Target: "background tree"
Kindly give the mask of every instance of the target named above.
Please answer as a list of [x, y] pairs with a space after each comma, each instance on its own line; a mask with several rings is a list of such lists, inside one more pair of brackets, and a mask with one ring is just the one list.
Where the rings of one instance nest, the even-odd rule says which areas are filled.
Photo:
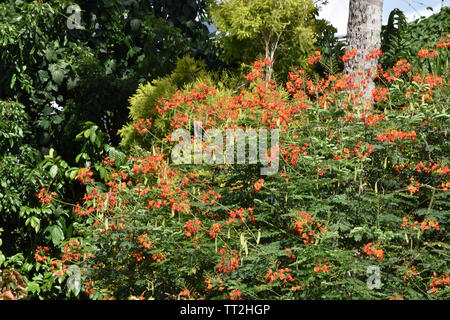
[[[357, 54], [354, 59], [351, 59], [345, 63], [344, 70], [345, 74], [356, 74], [355, 83], [360, 85], [360, 82], [365, 80], [363, 91], [365, 100], [372, 100], [371, 94], [375, 87], [374, 83], [370, 75], [376, 71], [378, 59], [373, 59], [367, 60], [366, 57], [371, 51], [379, 49], [381, 45], [382, 11], [383, 5], [383, 0], [350, 0], [349, 7], [349, 15], [347, 31], [347, 46], [348, 50], [357, 49]], [[363, 79], [364, 73], [369, 74], [369, 76]], [[361, 72], [363, 76], [357, 76]]]
[[[313, 14], [316, 9], [312, 0], [226, 0], [216, 4], [212, 4], [210, 10], [214, 22], [220, 32], [224, 32], [225, 38], [222, 38], [224, 49], [233, 55], [233, 51], [241, 56], [246, 53], [251, 60], [255, 59], [258, 54], [263, 54], [265, 59], [270, 59], [266, 80], [267, 84], [272, 77], [274, 61], [281, 56], [290, 56], [290, 65], [300, 64], [302, 58], [306, 56], [312, 48], [314, 43], [314, 28], [310, 23], [314, 18]], [[249, 51], [242, 50], [243, 46]]]
[[[140, 83], [153, 80], [170, 73], [175, 67], [177, 59], [187, 54], [205, 60], [209, 66], [217, 66], [213, 43], [209, 38], [210, 33], [207, 27], [206, 0], [172, 1], [168, 0], [134, 1], [109, 0], [93, 1], [53, 1], [27, 1], [0, 2], [0, 99], [14, 99], [26, 106], [27, 112], [36, 124], [32, 127], [36, 134], [34, 142], [43, 155], [52, 147], [60, 151], [65, 159], [72, 159], [80, 150], [74, 150], [73, 140], [85, 121], [93, 121], [103, 131], [109, 135], [111, 143], [119, 143], [117, 132], [124, 124], [127, 118], [127, 99], [136, 89]], [[66, 10], [71, 4], [80, 7], [80, 28], [70, 29], [66, 24], [71, 13]]]

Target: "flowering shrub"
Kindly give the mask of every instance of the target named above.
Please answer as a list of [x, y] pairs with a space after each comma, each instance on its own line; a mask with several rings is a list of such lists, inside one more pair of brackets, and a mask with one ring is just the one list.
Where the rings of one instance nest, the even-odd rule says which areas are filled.
[[[83, 269], [84, 293], [93, 299], [192, 299], [388, 299], [392, 298], [423, 299], [448, 297], [448, 267], [449, 163], [447, 79], [415, 70], [407, 60], [400, 60], [391, 70], [380, 70], [374, 106], [364, 102], [356, 89], [363, 84], [353, 82], [354, 77], [340, 74], [314, 79], [301, 70], [292, 71], [287, 84], [264, 83], [265, 61], [255, 62], [251, 71], [244, 76], [249, 85], [230, 95], [228, 90], [218, 90], [210, 83], [197, 82], [157, 101], [148, 114], [166, 124], [166, 135], [143, 141], [142, 146], [135, 145], [121, 162], [110, 156], [104, 158], [105, 185], [93, 179], [95, 168], [80, 170], [76, 178], [86, 186], [86, 192], [74, 209], [79, 221], [76, 228], [83, 240], [69, 245], [60, 259], [45, 259], [45, 248], [38, 248], [35, 258], [62, 277], [68, 264], [77, 263]], [[264, 176], [260, 174], [261, 163], [231, 165], [215, 161], [211, 164], [174, 165], [170, 158], [172, 147], [178, 143], [171, 140], [172, 129], [183, 128], [192, 132], [194, 120], [202, 122], [204, 129], [254, 128], [280, 129], [279, 142], [271, 145], [266, 157], [279, 147], [280, 166], [276, 174]], [[381, 288], [368, 288], [366, 271], [372, 265], [381, 269]], [[135, 120], [135, 134], [146, 135], [153, 131], [152, 120], [147, 116]], [[44, 203], [51, 195], [45, 190], [41, 190]], [[310, 61], [315, 64], [320, 55], [316, 52]], [[350, 51], [344, 59], [350, 59], [356, 52]], [[372, 56], [379, 56], [382, 52], [374, 51]], [[205, 138], [203, 148], [211, 141]]]

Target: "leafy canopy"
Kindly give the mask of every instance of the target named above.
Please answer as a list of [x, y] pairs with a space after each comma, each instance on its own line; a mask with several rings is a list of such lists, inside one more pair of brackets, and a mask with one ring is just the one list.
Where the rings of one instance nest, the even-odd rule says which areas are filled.
[[[289, 56], [288, 60], [280, 68], [299, 64], [313, 48], [314, 40], [314, 14], [316, 9], [312, 0], [287, 0], [283, 1], [275, 0], [228, 0], [211, 6], [210, 11], [213, 20], [219, 31], [223, 32], [226, 36], [219, 37], [225, 52], [225, 57], [232, 58], [243, 55], [243, 47], [248, 48], [244, 53], [250, 61], [254, 60], [257, 54], [265, 53], [265, 58], [274, 59], [281, 57]], [[277, 57], [274, 56], [277, 51]]]

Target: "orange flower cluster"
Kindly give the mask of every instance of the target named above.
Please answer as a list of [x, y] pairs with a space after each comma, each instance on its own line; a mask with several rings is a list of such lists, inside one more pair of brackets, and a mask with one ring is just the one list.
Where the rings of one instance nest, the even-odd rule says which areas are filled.
[[89, 168], [81, 168], [79, 172], [76, 177], [76, 180], [78, 180], [82, 183], [85, 184], [90, 183], [94, 181], [92, 177], [93, 173], [94, 172], [91, 172]]
[[[412, 194], [418, 193], [420, 189], [420, 183], [414, 180], [414, 178], [410, 178], [410, 180], [411, 184], [407, 187], [407, 190]], [[414, 182], [415, 181], [415, 184]]]
[[382, 260], [383, 260], [384, 251], [381, 249], [377, 249], [374, 247], [372, 242], [371, 242], [367, 244], [366, 244], [363, 250], [363, 252], [369, 256], [373, 254], [375, 258], [375, 259]]
[[302, 69], [289, 73], [289, 80], [291, 80], [286, 83], [286, 88], [289, 93], [294, 95], [294, 97], [300, 97], [305, 96], [305, 91], [301, 90], [305, 82], [303, 77], [305, 76], [305, 71]]
[[82, 199], [87, 206], [83, 207], [78, 204], [75, 206], [74, 213], [80, 216], [89, 215], [95, 211], [98, 212], [111, 211], [118, 201], [116, 195], [118, 191], [114, 189], [107, 193], [99, 193], [97, 188], [93, 188], [90, 193], [85, 193]]
[[435, 87], [444, 85], [443, 84], [443, 80], [440, 76], [436, 75], [429, 75], [425, 77], [424, 82], [430, 86], [430, 89], [432, 89]]
[[317, 273], [321, 271], [325, 273], [329, 272], [328, 271], [331, 267], [331, 265], [326, 265], [326, 264], [322, 266], [319, 266], [321, 265], [315, 266], [313, 270]]
[[34, 257], [36, 261], [41, 263], [46, 261], [48, 258], [48, 256], [46, 255], [50, 250], [48, 247], [38, 246], [35, 251], [35, 255]]
[[216, 224], [213, 224], [212, 228], [209, 232], [209, 234], [210, 238], [214, 239], [221, 231], [221, 226], [223, 226], [219, 223], [214, 223]]
[[313, 229], [314, 225], [320, 228], [321, 232], [325, 232], [325, 229], [320, 227], [324, 224], [322, 223], [314, 223], [314, 219], [311, 215], [306, 213], [302, 211], [298, 214], [300, 215], [300, 219], [296, 219], [294, 223], [294, 226], [290, 228], [300, 235], [303, 240], [304, 245], [309, 243], [312, 244], [314, 243], [314, 238], [315, 232]]
[[435, 51], [430, 51], [427, 49], [422, 49], [418, 52], [417, 56], [421, 59], [430, 58], [435, 58], [439, 53]]
[[[146, 259], [146, 254], [145, 256], [144, 252], [140, 251], [141, 252], [136, 252], [132, 253], [132, 257], [135, 258], [137, 262], [141, 262]], [[157, 262], [158, 263], [162, 261], [165, 257], [164, 256], [161, 252], [157, 253], [152, 254], [152, 260]]]
[[[147, 208], [150, 210], [158, 209], [166, 206], [171, 208], [175, 212], [183, 213], [189, 210], [190, 206], [188, 196], [188, 192], [181, 189], [187, 186], [195, 177], [195, 175], [191, 174], [187, 176], [179, 183], [174, 183], [172, 178], [178, 177], [178, 171], [170, 168], [165, 159], [165, 154], [157, 154], [158, 150], [157, 149], [153, 155], [141, 159], [137, 157], [134, 159], [133, 169], [136, 179], [140, 178], [138, 174], [142, 173], [146, 175], [147, 178], [153, 176], [157, 177], [159, 181], [156, 186], [153, 186], [151, 190], [159, 193], [156, 199], [147, 200], [148, 203]], [[142, 191], [139, 183], [135, 191], [140, 194], [145, 194], [149, 192], [151, 188], [147, 187]]]
[[162, 261], [165, 257], [163, 253], [160, 252], [152, 254], [152, 260], [157, 262], [158, 263]]
[[389, 72], [388, 71], [384, 71], [382, 67], [379, 65], [376, 67], [378, 68], [378, 72], [372, 76], [375, 80], [378, 77], [383, 78], [389, 83], [391, 83], [395, 78], [391, 76]]
[[94, 212], [95, 208], [92, 206], [86, 208], [81, 206], [79, 203], [77, 203], [74, 209], [74, 213], [79, 216], [84, 216], [92, 214]]
[[[341, 79], [336, 80], [334, 89], [338, 92], [353, 88], [358, 88], [358, 85], [352, 82], [355, 76], [356, 75], [350, 74], [352, 75], [343, 75]], [[332, 91], [333, 93], [333, 89], [332, 87]]]
[[380, 114], [374, 114], [368, 113], [370, 114], [365, 114], [361, 115], [361, 120], [363, 120], [365, 124], [370, 126], [373, 127], [379, 122], [382, 121], [386, 120], [384, 113]]
[[387, 98], [387, 93], [389, 92], [389, 88], [377, 88], [372, 91], [372, 97], [373, 97], [375, 102], [384, 102]]
[[343, 150], [344, 154], [342, 157], [336, 153], [335, 154], [333, 157], [333, 159], [337, 160], [348, 159], [350, 156], [350, 150], [348, 148], [344, 148]]
[[151, 240], [149, 238], [146, 242], [146, 237], [147, 239], [148, 235], [147, 233], [144, 233], [140, 236], [136, 237], [136, 241], [139, 243], [138, 247], [148, 249], [150, 249], [152, 244]]
[[[64, 244], [63, 254], [62, 252], [61, 257], [62, 263], [70, 262], [79, 261], [81, 257], [81, 253], [79, 253], [81, 249], [81, 245], [79, 241], [74, 239], [73, 239]], [[84, 254], [85, 259], [89, 255], [85, 254]]]
[[217, 200], [221, 198], [221, 194], [219, 193], [215, 193], [217, 192], [212, 189], [210, 189], [202, 195], [202, 199], [201, 197], [200, 201], [207, 204], [214, 204], [216, 201]]
[[138, 120], [135, 125], [135, 127], [136, 131], [140, 134], [144, 134], [148, 132], [149, 132], [150, 129], [152, 124], [152, 118], [148, 118], [150, 119], [138, 119]]
[[198, 230], [202, 223], [200, 220], [196, 219], [191, 219], [187, 221], [183, 230], [184, 230], [185, 236], [188, 238], [192, 237], [195, 239], [196, 236], [198, 232]]
[[383, 53], [382, 52], [380, 49], [376, 49], [378, 50], [370, 51], [370, 53], [366, 55], [366, 61], [368, 61], [372, 59], [377, 59], [382, 56]]
[[441, 187], [444, 192], [447, 192], [450, 188], [450, 181], [449, 181], [445, 183], [443, 182], [441, 183]]
[[328, 168], [328, 166], [327, 166], [324, 168], [323, 169], [320, 165], [322, 164], [318, 163], [317, 168], [317, 172], [318, 176], [322, 177], [324, 174], [323, 170], [327, 170]]
[[189, 118], [187, 114], [180, 114], [182, 113], [175, 115], [171, 124], [171, 126], [175, 129], [176, 129], [183, 127], [187, 122], [188, 124]]
[[230, 210], [227, 214], [231, 217], [226, 221], [226, 225], [230, 225], [229, 224], [234, 222], [237, 218], [241, 223], [245, 221], [246, 219], [244, 216], [244, 215], [246, 211], [245, 209], [240, 207], [241, 208], [239, 208], [235, 210]]
[[411, 69], [411, 66], [409, 62], [405, 59], [400, 59], [402, 60], [397, 61], [394, 67], [393, 66], [394, 75], [397, 79], [398, 78], [404, 73], [405, 73]]
[[273, 283], [276, 279], [280, 279], [283, 283], [292, 282], [296, 280], [291, 276], [290, 272], [293, 271], [288, 268], [282, 268], [275, 272], [271, 271], [273, 270], [268, 270], [265, 279], [268, 283]]
[[416, 220], [409, 226], [409, 222], [408, 218], [404, 217], [402, 218], [403, 222], [401, 226], [401, 227], [406, 229], [408, 226], [413, 230], [415, 230], [416, 226], [419, 225], [419, 228], [424, 231], [427, 230], [433, 229], [433, 227], [436, 231], [440, 231], [439, 224], [437, 220], [430, 220], [428, 221], [425, 219], [420, 223]]
[[308, 64], [311, 65], [318, 63], [322, 58], [321, 53], [320, 51], [316, 51], [315, 50], [314, 55], [313, 55], [309, 57]]
[[111, 231], [117, 232], [124, 229], [126, 227], [126, 223], [124, 219], [122, 218], [119, 220], [123, 223], [119, 223], [117, 226], [115, 223], [101, 224], [97, 221], [93, 224], [96, 225], [105, 225], [105, 227], [100, 229], [100, 231], [104, 233], [109, 232], [113, 232]]
[[224, 288], [222, 284], [221, 278], [219, 277], [218, 276], [215, 280], [207, 279], [205, 281], [206, 285], [207, 283], [206, 291], [212, 290], [214, 285], [215, 287], [217, 284], [217, 290], [221, 292], [222, 290], [223, 292]]
[[263, 78], [262, 68], [266, 65], [264, 61], [255, 61], [252, 65], [253, 67], [252, 72], [246, 75], [244, 75], [244, 77], [247, 81], [251, 82], [259, 78]]
[[[71, 263], [79, 261], [82, 256], [86, 259], [95, 256], [89, 254], [80, 252], [81, 248], [81, 243], [77, 240], [73, 239], [65, 243], [61, 255], [61, 259], [56, 259], [49, 261], [51, 270], [53, 270], [53, 275], [60, 277], [67, 272], [67, 262], [71, 262]], [[47, 261], [43, 257], [39, 257], [39, 253], [37, 259], [40, 258], [41, 262]], [[44, 252], [48, 252], [48, 248], [44, 247]]]
[[253, 183], [254, 187], [255, 192], [258, 192], [264, 185], [264, 179], [258, 179], [258, 182], [257, 180], [254, 184]]
[[106, 168], [106, 166], [111, 166], [112, 168], [115, 164], [115, 160], [114, 158], [110, 158], [109, 156], [105, 158], [103, 162], [103, 164]]
[[[419, 173], [431, 173], [435, 172], [439, 175], [446, 175], [450, 173], [450, 170], [448, 166], [439, 167], [441, 166], [437, 163], [432, 164], [432, 162], [428, 163], [428, 165], [426, 161], [425, 164], [421, 161], [417, 164], [416, 165], [415, 170]], [[448, 189], [450, 186], [450, 182], [446, 182], [446, 183], [442, 182], [440, 186], [444, 192], [448, 191]]]
[[412, 141], [416, 140], [417, 136], [415, 131], [407, 132], [403, 132], [400, 130], [387, 130], [386, 134], [382, 134], [378, 135], [377, 140], [380, 142], [393, 142], [400, 139], [403, 140], [412, 140]]
[[358, 53], [356, 49], [352, 49], [352, 50], [346, 53], [342, 58], [343, 62], [345, 63], [353, 59], [357, 54]]
[[52, 197], [55, 196], [56, 196], [56, 192], [49, 193], [47, 189], [48, 188], [43, 188], [35, 195], [41, 200], [39, 201], [43, 204], [48, 204], [52, 201]]
[[299, 285], [295, 286], [294, 285], [291, 289], [293, 292], [298, 291], [299, 291], [303, 288]]
[[432, 283], [429, 285], [431, 289], [430, 292], [434, 294], [437, 294], [438, 292], [437, 287], [444, 287], [450, 284], [450, 271], [448, 271], [448, 272], [440, 277], [437, 276], [437, 273], [434, 273], [433, 276]]
[[417, 164], [416, 165], [416, 171], [421, 174], [422, 170], [426, 173], [429, 173], [433, 171], [437, 171], [439, 168], [439, 164], [437, 163], [434, 164], [430, 163], [427, 165], [421, 161]]
[[230, 292], [229, 296], [230, 300], [242, 300], [241, 293], [241, 291], [237, 289], [235, 289], [231, 292]]
[[87, 281], [89, 282], [85, 282], [85, 288], [86, 286], [85, 292], [87, 295], [91, 295], [91, 294], [95, 293], [96, 290], [94, 289], [90, 289], [91, 286], [95, 285], [95, 282], [93, 281]]
[[193, 101], [204, 101], [208, 97], [217, 93], [214, 87], [210, 87], [205, 84], [201, 83], [198, 87], [180, 96], [180, 90], [177, 90], [172, 99], [168, 100], [165, 98], [160, 99], [155, 107], [158, 113], [163, 114], [168, 111], [176, 109], [187, 103], [192, 107], [194, 106]]
[[440, 40], [436, 46], [437, 49], [442, 48], [449, 48], [450, 46], [450, 41], [446, 42], [444, 40]]
[[190, 294], [190, 290], [187, 289], [185, 290], [179, 292], [181, 293], [177, 294], [181, 297], [188, 297]]
[[230, 251], [227, 247], [228, 246], [224, 246], [216, 253], [219, 255], [224, 257], [219, 260], [219, 262], [217, 266], [218, 272], [225, 274], [225, 273], [233, 271], [239, 267], [239, 251], [235, 250], [234, 249]]
[[51, 261], [51, 270], [54, 270], [53, 273], [55, 276], [62, 277], [67, 271], [67, 265], [61, 262], [62, 261], [57, 259]]
[[89, 201], [93, 200], [100, 196], [100, 194], [98, 192], [98, 188], [93, 188], [90, 193], [85, 193], [82, 199], [82, 200], [86, 202]]
[[298, 163], [298, 157], [300, 153], [304, 156], [308, 155], [307, 148], [312, 145], [309, 143], [304, 143], [303, 146], [299, 146], [294, 144], [289, 145], [288, 149], [282, 148], [282, 153], [286, 161], [294, 166]]

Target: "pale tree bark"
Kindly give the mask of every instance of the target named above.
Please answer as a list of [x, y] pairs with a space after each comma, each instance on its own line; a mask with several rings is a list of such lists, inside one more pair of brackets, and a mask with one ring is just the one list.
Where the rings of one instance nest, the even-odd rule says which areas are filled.
[[270, 60], [270, 64], [266, 66], [266, 77], [265, 81], [266, 87], [267, 89], [272, 78], [273, 72], [274, 59], [277, 48], [281, 37], [281, 33], [277, 35], [273, 35], [271, 32], [268, 37], [267, 35], [264, 40], [265, 50], [265, 58], [266, 60]]
[[[378, 59], [371, 59], [366, 62], [366, 56], [372, 51], [379, 49], [381, 46], [382, 10], [383, 6], [383, 0], [350, 0], [349, 5], [349, 15], [347, 33], [347, 52], [355, 48], [358, 52], [356, 57], [344, 64], [344, 74], [355, 74], [354, 83], [362, 87], [364, 94], [364, 99], [373, 102], [372, 92], [375, 86], [371, 75], [375, 74], [377, 70]], [[360, 73], [364, 74], [362, 76], [358, 75]], [[361, 81], [365, 82], [361, 85]]]

